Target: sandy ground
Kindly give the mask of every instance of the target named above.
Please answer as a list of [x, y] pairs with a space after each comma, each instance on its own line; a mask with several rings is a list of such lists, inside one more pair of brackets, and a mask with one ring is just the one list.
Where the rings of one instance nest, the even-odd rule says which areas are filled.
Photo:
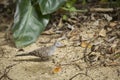
[[[60, 48], [57, 49], [54, 56], [48, 61], [40, 61], [39, 58], [33, 57], [15, 57], [16, 53], [22, 53], [17, 49], [7, 44], [6, 45], [0, 46], [1, 51], [0, 54], [0, 80], [120, 80], [120, 66], [99, 66], [101, 65], [94, 66], [86, 65], [88, 64], [81, 60], [77, 60], [78, 59], [82, 58], [83, 54], [82, 51], [83, 53], [84, 48], [72, 46], [67, 46]], [[39, 47], [42, 45], [48, 45], [46, 46], [53, 44], [54, 40], [50, 43], [46, 44], [35, 43], [28, 47], [24, 49], [26, 52], [30, 50], [34, 50], [34, 49]], [[55, 73], [53, 73], [53, 70], [56, 66], [57, 61], [58, 63], [59, 61], [62, 66], [61, 65], [61, 70]], [[3, 38], [1, 38], [1, 43], [3, 40]], [[2, 31], [0, 34], [2, 37]], [[71, 62], [74, 61], [76, 62]], [[76, 59], [77, 61], [75, 61]]]
[[[84, 59], [82, 59], [84, 54], [85, 47], [81, 47], [77, 42], [74, 41], [79, 41], [79, 37], [82, 37], [84, 42], [84, 40], [88, 40], [94, 37], [94, 34], [98, 34], [103, 37], [98, 39], [97, 38], [96, 43], [98, 44], [100, 43], [106, 46], [104, 43], [105, 38], [106, 40], [108, 39], [104, 37], [114, 36], [115, 37], [116, 40], [113, 46], [120, 42], [120, 40], [118, 39], [116, 39], [116, 34], [118, 34], [120, 33], [119, 28], [114, 31], [115, 28], [113, 27], [112, 29], [110, 28], [107, 29], [110, 30], [108, 34], [106, 33], [108, 32], [103, 29], [107, 26], [106, 25], [109, 27], [108, 24], [102, 22], [105, 22], [102, 19], [98, 20], [97, 19], [92, 23], [88, 20], [87, 22], [86, 17], [87, 16], [81, 16], [79, 15], [74, 19], [79, 18], [76, 20], [66, 21], [67, 25], [64, 23], [63, 23], [57, 19], [59, 21], [55, 21], [55, 19], [51, 26], [59, 29], [55, 29], [57, 30], [61, 30], [62, 33], [62, 30], [64, 35], [64, 32], [69, 32], [65, 34], [69, 37], [69, 41], [68, 39], [61, 41], [65, 46], [58, 48], [57, 49], [54, 56], [51, 57], [50, 60], [46, 61], [42, 61], [38, 58], [32, 56], [22, 57], [15, 57], [15, 55], [20, 53], [27, 52], [34, 50], [39, 47], [52, 45], [58, 38], [62, 38], [60, 34], [53, 34], [49, 32], [47, 32], [51, 34], [45, 35], [41, 35], [37, 42], [25, 48], [24, 47], [24, 51], [21, 51], [13, 46], [11, 42], [6, 41], [5, 36], [4, 38], [5, 32], [8, 27], [4, 26], [2, 28], [0, 24], [0, 80], [120, 80], [120, 65], [114, 65], [114, 62], [113, 65], [115, 66], [110, 65], [106, 65], [106, 66], [102, 64], [101, 66], [99, 63], [99, 61], [94, 63], [90, 64], [84, 61]], [[56, 71], [54, 71], [57, 66], [55, 65], [59, 63], [61, 66], [57, 68], [61, 69], [55, 72]], [[86, 22], [83, 21], [83, 23], [81, 22], [82, 18], [85, 19]], [[94, 53], [98, 56], [99, 56], [100, 53]], [[116, 32], [115, 35], [113, 34], [112, 36], [112, 32]], [[72, 28], [76, 28], [74, 30], [70, 29]], [[89, 48], [88, 50], [88, 54], [90, 52]], [[12, 22], [10, 20], [6, 20], [11, 22], [9, 24]], [[3, 23], [6, 24], [6, 21]], [[72, 25], [68, 24], [71, 23], [72, 23]], [[104, 63], [104, 59], [100, 59], [103, 60]], [[52, 25], [55, 24], [56, 26]], [[59, 25], [60, 27], [57, 26]], [[70, 27], [65, 27], [68, 26]], [[120, 63], [120, 58], [119, 61]]]

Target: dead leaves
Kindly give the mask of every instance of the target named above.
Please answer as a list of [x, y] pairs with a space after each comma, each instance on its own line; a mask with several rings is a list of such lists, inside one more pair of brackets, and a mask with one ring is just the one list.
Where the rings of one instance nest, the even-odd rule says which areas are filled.
[[119, 23], [115, 22], [110, 22], [109, 25], [112, 29], [113, 28]]
[[81, 43], [81, 47], [86, 48], [86, 47], [91, 48], [93, 46], [91, 44], [85, 41], [82, 41]]
[[52, 74], [53, 72], [54, 74], [60, 72], [61, 70], [61, 66], [57, 66], [52, 70]]
[[[62, 35], [57, 39], [62, 42], [67, 46], [64, 47], [72, 46], [77, 47], [81, 47], [79, 48], [85, 49], [85, 55], [87, 59], [88, 62], [102, 65], [107, 64], [107, 63], [112, 61], [113, 60], [117, 61], [120, 57], [119, 58], [119, 53], [117, 53], [115, 52], [119, 50], [119, 46], [120, 30], [119, 32], [120, 27], [120, 23], [115, 21], [111, 21], [112, 19], [111, 15], [105, 14], [101, 14], [93, 13], [95, 14], [91, 14], [91, 16], [89, 16], [78, 14], [67, 17], [67, 20], [63, 20], [61, 17], [57, 23], [54, 23], [55, 27], [51, 29], [51, 32], [46, 33], [49, 34], [55, 34]], [[61, 67], [60, 66], [56, 66], [52, 71], [53, 73], [57, 73], [61, 71]], [[83, 52], [84, 54], [84, 51]]]
[[105, 29], [101, 29], [99, 33], [99, 36], [106, 37], [106, 30]]

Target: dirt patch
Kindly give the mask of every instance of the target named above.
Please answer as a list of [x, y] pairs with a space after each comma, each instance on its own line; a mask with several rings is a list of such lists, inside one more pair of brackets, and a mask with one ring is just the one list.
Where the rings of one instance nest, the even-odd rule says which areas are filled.
[[[101, 66], [88, 66], [83, 60], [77, 60], [78, 59], [82, 58], [83, 56], [83, 54], [84, 48], [71, 46], [67, 46], [62, 48], [58, 48], [55, 53], [51, 60], [47, 61], [40, 61], [38, 58], [34, 57], [18, 57], [20, 58], [13, 57], [17, 54], [18, 49], [11, 47], [8, 45], [4, 45], [6, 46], [1, 46], [1, 47], [3, 51], [3, 55], [0, 59], [0, 76], [2, 76], [3, 75], [6, 68], [7, 67], [13, 64], [17, 64], [12, 67], [11, 67], [9, 72], [5, 74], [12, 80], [119, 80], [120, 76], [120, 66], [105, 66], [107, 67]], [[61, 66], [62, 64], [60, 72], [55, 73], [53, 74], [52, 70], [56, 67], [56, 63], [60, 61], [62, 59], [63, 59], [61, 63], [60, 62]], [[1, 80], [4, 80], [8, 77], [4, 76], [3, 76]], [[31, 47], [32, 49], [33, 48], [32, 46], [35, 46], [35, 44], [31, 45]], [[38, 46], [36, 44], [36, 47], [40, 47]], [[27, 52], [27, 47], [26, 50]], [[30, 49], [29, 47], [28, 50]], [[64, 60], [63, 58], [64, 56]], [[76, 62], [73, 62], [74, 61]]]
[[[14, 47], [12, 42], [8, 39], [7, 40], [5, 35], [10, 25], [13, 21], [13, 19], [11, 20], [13, 14], [11, 14], [11, 18], [5, 17], [5, 20], [4, 17], [3, 17], [5, 13], [4, 11], [2, 14], [0, 13], [1, 20], [0, 21], [0, 74], [0, 80], [120, 80], [120, 22], [118, 21], [111, 21], [112, 17], [107, 14], [101, 13], [92, 13], [88, 14], [74, 13], [65, 14], [68, 16], [68, 20], [64, 20], [60, 17], [63, 15], [56, 13], [51, 16], [54, 17], [53, 20], [51, 20], [49, 25], [47, 26], [50, 28], [45, 30], [36, 42], [22, 49], [18, 49]], [[60, 48], [57, 48], [54, 55], [49, 58], [51, 59], [46, 61], [42, 61], [37, 57], [33, 56], [15, 57], [16, 54], [29, 52], [34, 50], [40, 47], [53, 45], [55, 41], [59, 41], [64, 45]]]

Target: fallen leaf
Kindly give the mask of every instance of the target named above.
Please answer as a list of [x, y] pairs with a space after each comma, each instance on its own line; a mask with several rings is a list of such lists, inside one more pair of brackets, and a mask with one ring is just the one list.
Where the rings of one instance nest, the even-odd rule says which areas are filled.
[[96, 15], [93, 13], [91, 15], [91, 20], [96, 20], [94, 16]]
[[74, 29], [69, 32], [68, 31], [67, 37], [70, 37], [68, 38], [79, 35], [80, 34], [80, 30], [77, 28]]
[[85, 41], [84, 41], [82, 42], [81, 43], [81, 47], [86, 48], [88, 45], [88, 48], [91, 48], [93, 46], [90, 44]]
[[46, 37], [42, 36], [43, 37], [39, 37], [39, 43], [47, 43], [51, 41], [51, 38], [50, 37]]
[[74, 23], [74, 24], [78, 22], [76, 20], [68, 19], [68, 21]]
[[74, 36], [73, 35], [70, 39], [70, 41], [80, 41], [80, 36], [78, 35]]
[[109, 26], [112, 28], [114, 28], [117, 24], [117, 22], [110, 22]]
[[99, 32], [99, 36], [106, 37], [106, 31], [107, 30], [103, 29]]
[[61, 66], [58, 66], [54, 68], [52, 72], [55, 73], [57, 73], [61, 71]]
[[110, 66], [115, 66], [120, 65], [118, 62], [109, 62], [105, 65]]
[[99, 20], [96, 20], [93, 24], [94, 26], [98, 26], [99, 24]]
[[58, 24], [58, 29], [61, 29], [63, 26], [62, 18], [61, 18]]
[[72, 30], [75, 29], [73, 25], [67, 24], [67, 27]]
[[107, 14], [104, 14], [104, 17], [110, 22], [112, 19], [112, 17]]
[[43, 35], [51, 35], [55, 33], [53, 29], [53, 28], [50, 29], [41, 33]]

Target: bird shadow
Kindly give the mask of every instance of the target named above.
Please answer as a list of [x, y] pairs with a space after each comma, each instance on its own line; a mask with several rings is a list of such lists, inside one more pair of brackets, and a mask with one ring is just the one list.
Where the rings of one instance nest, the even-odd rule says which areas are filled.
[[33, 58], [29, 59], [21, 59], [15, 60], [15, 59], [12, 61], [19, 62], [25, 62], [23, 61], [28, 62], [45, 62], [49, 60], [50, 59], [44, 59], [36, 58]]

